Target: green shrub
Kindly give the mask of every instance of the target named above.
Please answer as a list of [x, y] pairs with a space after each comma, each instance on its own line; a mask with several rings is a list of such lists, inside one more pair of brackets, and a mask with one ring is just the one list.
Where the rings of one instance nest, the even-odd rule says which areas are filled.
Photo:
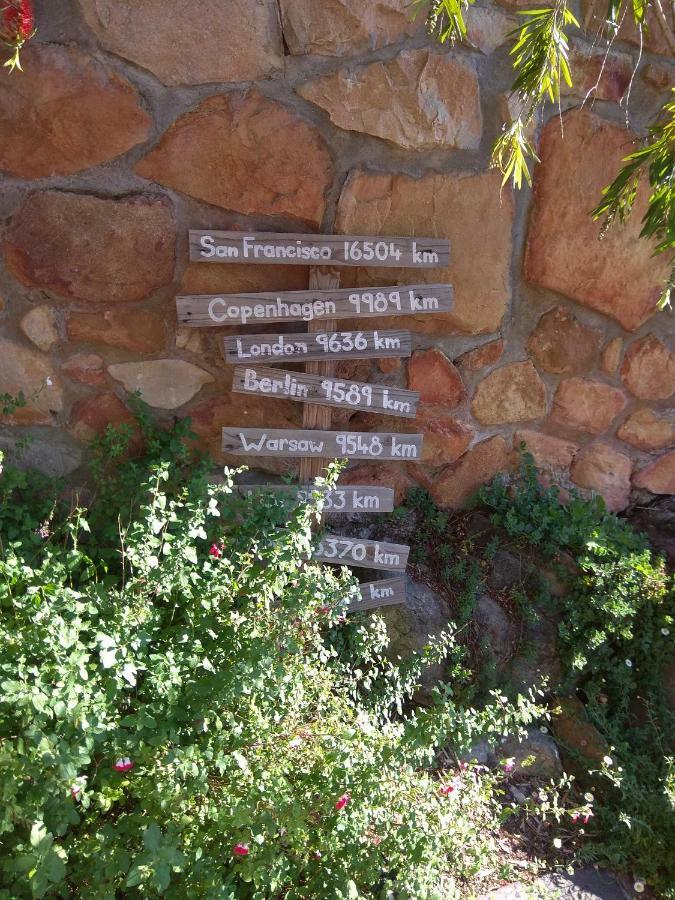
[[674, 579], [666, 574], [664, 561], [651, 552], [644, 536], [633, 531], [625, 521], [607, 511], [601, 498], [588, 502], [575, 495], [562, 506], [556, 486], [545, 489], [539, 486], [531, 457], [524, 455], [519, 479], [511, 485], [500, 479], [481, 491], [479, 500], [492, 512], [492, 521], [512, 538], [535, 546], [556, 568], [568, 591], [554, 602], [561, 615], [558, 642], [570, 692], [576, 688], [594, 725], [608, 743], [610, 764], [588, 774], [597, 786], [594, 824], [579, 857], [599, 861], [645, 877], [664, 896], [675, 897], [675, 790], [673, 713], [666, 695], [665, 674], [668, 661], [672, 660], [675, 611]]
[[[152, 436], [150, 458], [128, 459], [118, 435], [111, 434], [99, 447], [96, 488], [89, 509], [72, 508], [41, 480], [7, 469], [0, 478], [0, 688], [0, 897], [73, 896], [102, 900], [119, 896], [341, 898], [372, 897], [468, 897], [470, 884], [499, 873], [497, 839], [502, 817], [495, 776], [471, 767], [439, 775], [433, 766], [436, 751], [450, 742], [457, 754], [482, 735], [500, 736], [532, 720], [538, 711], [528, 700], [511, 705], [496, 695], [478, 710], [463, 706], [447, 684], [432, 709], [411, 712], [407, 702], [426, 663], [449, 655], [457, 687], [466, 681], [459, 651], [449, 633], [418, 658], [397, 667], [385, 660], [386, 635], [378, 616], [360, 617], [336, 631], [354, 585], [347, 575], [308, 562], [316, 509], [239, 497], [227, 475], [224, 485], [208, 485], [204, 469], [185, 451], [186, 432]], [[458, 778], [451, 793], [438, 790], [449, 778]]]

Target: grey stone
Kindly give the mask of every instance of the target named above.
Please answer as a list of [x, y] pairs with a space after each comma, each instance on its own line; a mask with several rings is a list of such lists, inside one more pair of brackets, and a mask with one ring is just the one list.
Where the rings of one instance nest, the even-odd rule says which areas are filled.
[[474, 615], [474, 620], [477, 626], [479, 634], [479, 640], [498, 665], [505, 662], [513, 652], [516, 636], [514, 627], [499, 603], [486, 594], [482, 594], [477, 599]]
[[497, 754], [500, 760], [513, 758], [515, 765], [512, 774], [520, 776], [549, 779], [559, 777], [562, 773], [563, 769], [556, 743], [550, 735], [543, 733], [536, 728], [528, 728], [526, 736], [521, 740], [516, 737], [510, 737], [497, 748]]
[[529, 884], [517, 883], [505, 886], [480, 897], [479, 900], [545, 900], [606, 900], [626, 900], [636, 895], [628, 892], [612, 873], [587, 867], [577, 871], [573, 874], [548, 874]]
[[67, 477], [82, 465], [82, 451], [79, 445], [65, 433], [60, 433], [51, 428], [41, 429], [37, 428], [16, 428], [0, 430], [0, 450], [5, 451], [7, 463], [23, 469], [34, 469], [49, 477]]

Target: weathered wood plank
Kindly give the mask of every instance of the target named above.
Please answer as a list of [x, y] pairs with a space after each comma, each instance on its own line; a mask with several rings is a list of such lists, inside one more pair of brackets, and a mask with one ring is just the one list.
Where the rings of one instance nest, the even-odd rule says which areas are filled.
[[263, 362], [268, 365], [285, 362], [372, 358], [409, 357], [412, 351], [411, 332], [394, 330], [368, 331], [323, 331], [315, 333], [235, 335], [224, 337], [224, 358], [229, 363], [254, 363]]
[[323, 494], [323, 509], [325, 513], [337, 512], [341, 513], [364, 512], [391, 512], [394, 507], [394, 489], [385, 487], [358, 485], [337, 486], [331, 489], [321, 489], [312, 484], [288, 485], [264, 484], [266, 485], [242, 485], [237, 489], [245, 496], [253, 496], [263, 494], [279, 495], [295, 499], [299, 502], [310, 501], [317, 492]]
[[325, 330], [332, 330], [328, 322], [332, 319], [359, 318], [451, 312], [453, 305], [453, 290], [450, 284], [424, 284], [417, 285], [298, 291], [289, 292], [224, 295], [188, 295], [176, 297], [178, 323], [191, 327], [216, 327], [224, 325], [303, 321], [310, 323], [322, 322]]
[[234, 371], [232, 386], [233, 392], [244, 393], [296, 400], [296, 401], [412, 418], [416, 416], [419, 397], [418, 392], [374, 384], [287, 371], [264, 367], [237, 366]]
[[252, 233], [193, 229], [189, 231], [190, 260], [198, 262], [276, 264], [320, 266], [352, 266], [418, 268], [425, 269], [449, 266], [450, 243], [447, 239], [428, 237], [386, 237], [308, 234]]
[[420, 460], [422, 452], [422, 435], [408, 434], [310, 430], [245, 428], [225, 427], [222, 431], [222, 452], [244, 456], [293, 457], [297, 458], [308, 457], [334, 459], [339, 458], [377, 460]]
[[409, 546], [364, 539], [352, 538], [337, 535], [327, 534], [322, 539], [318, 545], [312, 557], [316, 561], [334, 564], [405, 572], [410, 550]]
[[350, 603], [347, 609], [348, 613], [363, 611], [399, 604], [406, 602], [406, 582], [404, 578], [398, 577], [389, 579], [384, 579], [373, 582], [364, 583], [360, 584], [361, 600]]

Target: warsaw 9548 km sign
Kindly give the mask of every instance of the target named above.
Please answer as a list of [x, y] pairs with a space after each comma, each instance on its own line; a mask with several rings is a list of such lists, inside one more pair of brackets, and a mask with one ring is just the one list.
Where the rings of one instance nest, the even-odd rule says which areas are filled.
[[[310, 291], [180, 296], [176, 298], [178, 322], [188, 327], [249, 326], [259, 323], [305, 322], [308, 331], [285, 334], [240, 334], [224, 337], [225, 361], [234, 364], [233, 391], [294, 400], [305, 404], [304, 420], [315, 427], [295, 430], [255, 429], [237, 426], [222, 428], [222, 449], [230, 454], [255, 457], [282, 456], [301, 459], [301, 467], [311, 459], [396, 460], [421, 460], [423, 435], [316, 429], [316, 421], [330, 422], [329, 410], [319, 421], [311, 410], [323, 407], [338, 407], [414, 419], [419, 398], [417, 392], [334, 377], [331, 361], [343, 359], [408, 357], [412, 347], [410, 332], [390, 330], [336, 330], [336, 320], [443, 313], [453, 309], [452, 285], [427, 283], [363, 288], [340, 289], [338, 276], [328, 277], [320, 267], [360, 266], [390, 268], [447, 268], [451, 246], [446, 239], [422, 237], [387, 237], [230, 232], [191, 229], [189, 233], [190, 261], [212, 263], [285, 264], [311, 266]], [[404, 572], [410, 550], [406, 546], [325, 534], [312, 557], [326, 563]], [[323, 512], [384, 512], [393, 509], [393, 489], [379, 487], [339, 485], [323, 492]], [[350, 604], [349, 611], [370, 609], [405, 601], [405, 580], [398, 577], [360, 585], [361, 599]], [[241, 486], [246, 495], [261, 491], [309, 500], [317, 491], [313, 484]], [[285, 362], [308, 362], [306, 374], [266, 367]]]

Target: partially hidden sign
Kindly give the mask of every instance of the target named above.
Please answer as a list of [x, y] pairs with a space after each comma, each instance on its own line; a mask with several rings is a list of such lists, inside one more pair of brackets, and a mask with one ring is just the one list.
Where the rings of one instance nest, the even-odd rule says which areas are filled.
[[300, 503], [310, 501], [318, 493], [322, 495], [324, 512], [348, 513], [359, 512], [392, 512], [394, 507], [394, 490], [386, 487], [359, 485], [340, 485], [330, 489], [322, 489], [314, 485], [284, 485], [267, 484], [263, 485], [240, 485], [238, 491], [245, 496], [250, 496], [270, 494], [295, 499]]
[[404, 603], [406, 598], [406, 580], [400, 577], [384, 579], [374, 582], [360, 584], [361, 599], [351, 602], [346, 611], [350, 613]]
[[448, 312], [453, 308], [453, 288], [446, 284], [424, 284], [420, 285], [344, 289], [225, 295], [188, 295], [175, 298], [179, 323], [191, 327], [214, 327], [226, 325], [247, 325], [263, 322], [317, 321]]
[[409, 357], [412, 351], [410, 331], [377, 331], [353, 331], [277, 334], [260, 334], [225, 336], [224, 341], [224, 355], [227, 363], [262, 362], [269, 364], [286, 362], [371, 358]]
[[430, 238], [300, 234], [254, 233], [224, 231], [189, 230], [190, 260], [217, 263], [236, 263], [277, 264], [313, 266], [358, 266], [416, 268], [426, 269], [439, 267], [444, 268], [449, 264], [450, 244], [447, 239]]
[[267, 368], [236, 366], [234, 373], [232, 387], [233, 392], [255, 394], [356, 410], [361, 410], [412, 418], [416, 415], [419, 396], [417, 392], [374, 384]]
[[370, 460], [417, 460], [421, 458], [423, 435], [409, 434], [304, 430], [266, 429], [224, 427], [222, 431], [222, 451], [229, 454], [265, 457], [308, 457], [332, 459], [342, 458]]
[[405, 571], [410, 550], [409, 546], [364, 539], [353, 538], [327, 534], [321, 540], [312, 557], [316, 561], [376, 569], [386, 569], [394, 571]]

